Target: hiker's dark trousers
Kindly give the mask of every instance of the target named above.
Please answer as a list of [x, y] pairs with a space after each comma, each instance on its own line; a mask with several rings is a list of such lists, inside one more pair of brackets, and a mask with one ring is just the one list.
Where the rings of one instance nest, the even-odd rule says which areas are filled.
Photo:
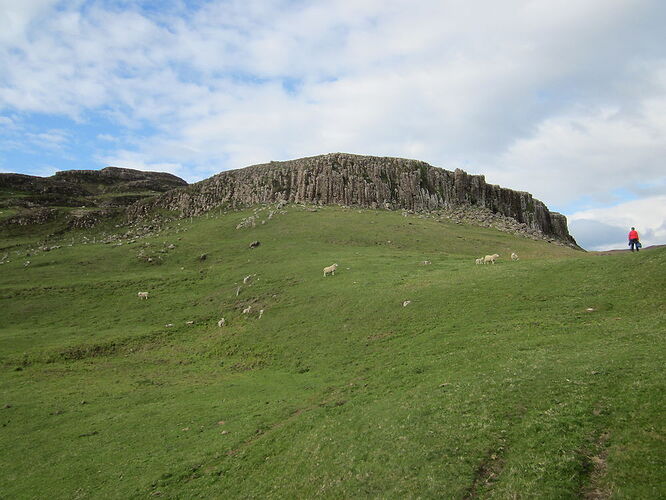
[[639, 251], [638, 244], [639, 240], [637, 239], [631, 239], [629, 242], [632, 253], [633, 252], [635, 247], [636, 252], [637, 251]]

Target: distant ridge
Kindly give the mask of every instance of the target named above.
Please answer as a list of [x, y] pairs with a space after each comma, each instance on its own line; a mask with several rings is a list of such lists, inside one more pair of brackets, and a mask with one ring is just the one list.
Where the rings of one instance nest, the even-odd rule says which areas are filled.
[[12, 173], [0, 173], [0, 216], [4, 215], [4, 209], [8, 209], [9, 216], [0, 217], [0, 225], [21, 225], [42, 224], [64, 216], [72, 227], [91, 226], [105, 218], [123, 213], [126, 207], [139, 200], [154, 196], [178, 187], [186, 186], [187, 182], [172, 174], [160, 172], [146, 172], [127, 168], [107, 167], [100, 170], [72, 170], [60, 171], [49, 177], [43, 177]]
[[273, 162], [222, 172], [210, 178], [183, 188], [173, 190], [151, 199], [137, 202], [128, 209], [129, 219], [141, 218], [157, 208], [177, 211], [183, 216], [199, 215], [221, 205], [236, 208], [259, 203], [287, 202], [341, 205], [419, 211], [430, 211], [463, 207], [481, 208], [513, 219], [536, 231], [573, 247], [579, 248], [568, 230], [566, 217], [556, 212], [550, 212], [544, 204], [526, 192], [517, 191], [486, 183], [484, 175], [471, 175], [459, 169], [450, 171], [416, 160], [387, 157], [364, 156], [342, 153], [334, 153], [280, 162]]

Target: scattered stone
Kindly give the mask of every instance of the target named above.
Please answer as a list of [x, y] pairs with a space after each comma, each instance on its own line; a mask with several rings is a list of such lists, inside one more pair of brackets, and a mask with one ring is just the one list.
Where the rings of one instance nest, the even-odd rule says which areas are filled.
[[100, 432], [96, 431], [92, 431], [92, 432], [80, 434], [78, 437], [80, 438], [84, 437], [88, 437], [97, 435]]
[[165, 324], [166, 329], [167, 328], [170, 328], [174, 326], [173, 324], [169, 323], [167, 324]]
[[206, 260], [208, 255], [205, 253], [203, 254], [201, 254], [199, 258], [199, 261], [203, 261], [202, 262]]
[[595, 310], [595, 308], [589, 307], [585, 310], [588, 312], [594, 312]]
[[194, 321], [190, 320], [191, 321], [186, 321], [186, 325], [193, 325], [194, 323]]

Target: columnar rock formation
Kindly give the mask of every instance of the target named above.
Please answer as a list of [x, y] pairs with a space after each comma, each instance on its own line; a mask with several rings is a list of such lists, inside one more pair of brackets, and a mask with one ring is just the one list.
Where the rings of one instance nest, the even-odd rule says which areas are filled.
[[274, 162], [223, 172], [201, 182], [182, 188], [169, 191], [152, 199], [138, 202], [129, 208], [129, 218], [136, 218], [148, 213], [155, 207], [178, 211], [182, 216], [198, 215], [221, 205], [237, 208], [259, 203], [285, 202], [345, 205], [378, 208], [429, 211], [468, 206], [488, 209], [493, 212], [512, 218], [532, 229], [571, 245], [575, 245], [573, 238], [569, 235], [565, 216], [549, 211], [545, 205], [528, 193], [515, 191], [486, 183], [484, 176], [468, 174], [459, 169], [454, 172], [432, 166], [424, 162], [398, 158], [363, 156], [336, 153], [282, 162]]

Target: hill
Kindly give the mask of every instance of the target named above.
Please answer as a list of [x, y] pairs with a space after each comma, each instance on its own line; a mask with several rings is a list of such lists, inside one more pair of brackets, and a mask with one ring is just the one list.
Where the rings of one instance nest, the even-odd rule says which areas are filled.
[[0, 173], [0, 224], [9, 225], [30, 225], [64, 218], [74, 226], [91, 225], [106, 217], [119, 213], [122, 209], [136, 202], [187, 184], [184, 180], [171, 174], [160, 172], [146, 172], [125, 168], [107, 167], [100, 170], [76, 170], [60, 171], [49, 177], [42, 177], [11, 173]]
[[[460, 224], [446, 218], [382, 210], [283, 204], [258, 206], [240, 211], [218, 209], [190, 219], [143, 220], [146, 232], [111, 221], [53, 236], [48, 228], [0, 230], [0, 420], [2, 497], [97, 498], [296, 498], [423, 497], [486, 498], [658, 498], [666, 495], [663, 483], [664, 445], [664, 249], [602, 257], [484, 227]], [[474, 258], [496, 252], [502, 256], [496, 265], [474, 265]], [[323, 266], [339, 263], [335, 276], [322, 277]], [[506, 258], [513, 251], [521, 257], [515, 263]], [[139, 291], [150, 292], [147, 301], [136, 297]]]
[[497, 228], [523, 232], [530, 236], [579, 248], [568, 231], [566, 217], [548, 209], [542, 202], [533, 198], [531, 194], [487, 184], [483, 175], [470, 175], [459, 169], [453, 172], [419, 161], [400, 158], [365, 156], [342, 153], [335, 153], [281, 162], [275, 162], [222, 172], [210, 178], [182, 189], [176, 189], [150, 200], [135, 203], [128, 211], [130, 218], [142, 218], [156, 209], [176, 210], [183, 216], [199, 215], [217, 207], [226, 206], [237, 208], [260, 203], [289, 202], [408, 210], [418, 212], [471, 209], [470, 222], [488, 224], [489, 215], [504, 218]]

